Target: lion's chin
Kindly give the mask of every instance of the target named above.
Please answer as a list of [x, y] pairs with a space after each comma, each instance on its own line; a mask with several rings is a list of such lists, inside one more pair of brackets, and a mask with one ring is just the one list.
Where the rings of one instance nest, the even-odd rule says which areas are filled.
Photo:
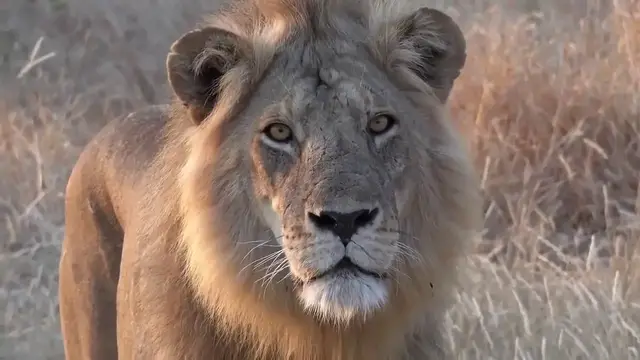
[[299, 297], [306, 310], [323, 321], [341, 324], [345, 324], [357, 317], [365, 319], [374, 312], [384, 306], [388, 298], [388, 290], [383, 279], [377, 278], [367, 274], [344, 271], [339, 271], [321, 277], [303, 285]]

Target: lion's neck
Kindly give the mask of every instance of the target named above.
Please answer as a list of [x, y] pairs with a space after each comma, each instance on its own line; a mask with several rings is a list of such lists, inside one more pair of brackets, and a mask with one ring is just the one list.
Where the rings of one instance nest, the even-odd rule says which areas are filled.
[[[218, 328], [219, 338], [226, 339], [223, 344], [236, 344], [232, 347], [224, 346], [229, 356], [223, 358], [240, 358], [250, 360], [269, 360], [280, 359], [303, 360], [395, 360], [404, 358], [406, 346], [406, 338], [403, 333], [403, 327], [391, 322], [382, 323], [380, 320], [366, 325], [347, 328], [341, 328], [330, 326], [322, 326], [315, 323], [289, 318], [291, 319], [274, 319], [269, 323], [252, 322], [241, 325], [236, 322], [234, 330]], [[229, 319], [221, 319], [220, 324], [230, 324]]]

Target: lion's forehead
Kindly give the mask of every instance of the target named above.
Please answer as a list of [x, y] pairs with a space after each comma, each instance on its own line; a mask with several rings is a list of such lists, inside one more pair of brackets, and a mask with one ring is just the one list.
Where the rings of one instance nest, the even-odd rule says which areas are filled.
[[292, 111], [292, 116], [295, 120], [303, 122], [313, 116], [325, 116], [325, 120], [332, 119], [325, 115], [340, 116], [360, 117], [368, 112], [375, 107], [377, 98], [371, 88], [365, 84], [359, 79], [347, 76], [343, 76], [334, 82], [326, 82], [317, 77], [301, 79], [293, 83], [293, 89], [286, 98], [287, 105]]
[[374, 107], [385, 106], [386, 102], [384, 88], [372, 74], [367, 65], [355, 59], [339, 57], [331, 60], [300, 69], [286, 69], [279, 75], [284, 91], [284, 104], [295, 119], [304, 120], [309, 112], [330, 113], [340, 112], [351, 113], [357, 112], [365, 113]]

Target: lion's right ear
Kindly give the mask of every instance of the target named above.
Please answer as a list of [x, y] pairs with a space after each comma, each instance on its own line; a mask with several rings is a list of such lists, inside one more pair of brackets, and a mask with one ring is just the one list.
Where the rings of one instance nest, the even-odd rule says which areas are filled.
[[210, 27], [188, 32], [172, 44], [166, 62], [169, 84], [177, 97], [188, 109], [195, 124], [199, 124], [209, 115], [219, 98], [219, 86], [222, 76], [239, 62], [242, 57], [242, 40], [237, 35], [222, 29]]

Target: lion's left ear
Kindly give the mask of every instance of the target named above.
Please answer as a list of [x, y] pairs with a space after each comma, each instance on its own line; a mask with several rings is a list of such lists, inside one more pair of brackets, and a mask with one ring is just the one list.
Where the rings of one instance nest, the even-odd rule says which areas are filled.
[[440, 11], [430, 8], [424, 7], [401, 19], [395, 24], [401, 48], [407, 50], [414, 55], [405, 65], [424, 81], [432, 87], [442, 103], [446, 102], [452, 87], [466, 61], [466, 42], [462, 31], [452, 18]]

